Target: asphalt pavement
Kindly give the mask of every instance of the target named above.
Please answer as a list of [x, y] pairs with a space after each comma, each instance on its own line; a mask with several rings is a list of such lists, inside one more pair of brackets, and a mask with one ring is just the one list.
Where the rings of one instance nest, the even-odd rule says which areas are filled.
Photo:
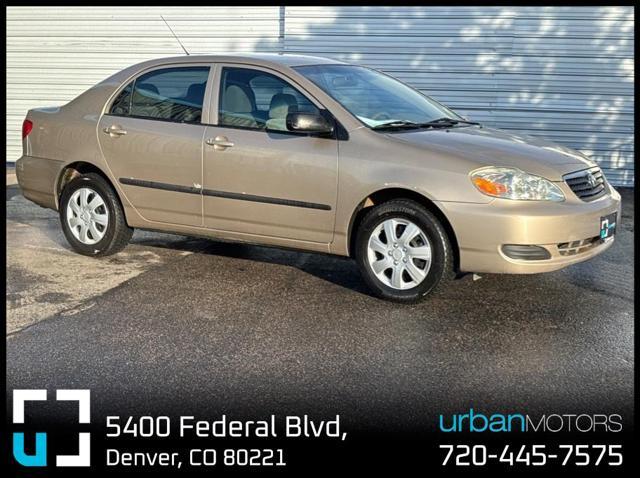
[[456, 281], [439, 296], [411, 306], [385, 302], [370, 296], [351, 260], [328, 256], [137, 231], [130, 246], [111, 258], [91, 259], [73, 253], [63, 237], [56, 212], [40, 208], [24, 199], [15, 185], [7, 185], [7, 388], [91, 388], [93, 413], [198, 413], [247, 415], [292, 412], [323, 416], [337, 412], [357, 426], [404, 428], [434, 426], [434, 414], [472, 409], [492, 411], [621, 413], [630, 425], [633, 400], [633, 272], [633, 190], [623, 190], [623, 220], [612, 248], [595, 259], [554, 273], [525, 276], [486, 275], [476, 282], [469, 277]]

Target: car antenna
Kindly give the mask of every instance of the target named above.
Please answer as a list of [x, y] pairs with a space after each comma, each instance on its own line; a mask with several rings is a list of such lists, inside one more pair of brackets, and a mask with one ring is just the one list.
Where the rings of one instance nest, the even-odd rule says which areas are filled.
[[160, 15], [162, 19], [169, 29], [184, 51], [187, 56], [189, 56], [189, 53], [184, 46], [180, 40], [166, 20], [164, 19], [163, 15]]

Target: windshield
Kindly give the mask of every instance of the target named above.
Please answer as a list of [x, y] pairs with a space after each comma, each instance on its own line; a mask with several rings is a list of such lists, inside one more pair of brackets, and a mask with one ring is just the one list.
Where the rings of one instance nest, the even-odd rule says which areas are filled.
[[351, 65], [331, 64], [294, 67], [296, 70], [323, 90], [366, 125], [373, 128], [392, 122], [408, 122], [418, 124], [429, 122], [445, 117], [457, 120], [464, 119], [447, 108], [394, 78], [369, 68]]

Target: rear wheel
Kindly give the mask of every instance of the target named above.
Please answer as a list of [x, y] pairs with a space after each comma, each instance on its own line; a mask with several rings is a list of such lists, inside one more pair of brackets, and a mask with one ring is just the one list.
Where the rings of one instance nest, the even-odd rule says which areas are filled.
[[410, 200], [392, 200], [371, 209], [364, 217], [357, 232], [356, 243], [356, 259], [365, 282], [379, 296], [386, 299], [401, 302], [416, 302], [436, 289], [443, 279], [447, 279], [453, 276], [453, 255], [446, 232], [436, 217], [420, 204]]
[[115, 192], [103, 177], [95, 173], [89, 173], [74, 179], [66, 185], [61, 195], [59, 209], [62, 228], [69, 243], [75, 251], [81, 254], [91, 256], [104, 256], [113, 254], [123, 249], [129, 241], [133, 233], [133, 229], [126, 224], [124, 213]]

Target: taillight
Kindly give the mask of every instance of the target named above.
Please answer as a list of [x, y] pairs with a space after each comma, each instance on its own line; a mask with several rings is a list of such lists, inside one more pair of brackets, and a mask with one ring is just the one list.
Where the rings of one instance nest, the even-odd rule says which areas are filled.
[[23, 122], [22, 129], [22, 139], [26, 138], [29, 135], [33, 128], [33, 123], [29, 120], [25, 119]]

